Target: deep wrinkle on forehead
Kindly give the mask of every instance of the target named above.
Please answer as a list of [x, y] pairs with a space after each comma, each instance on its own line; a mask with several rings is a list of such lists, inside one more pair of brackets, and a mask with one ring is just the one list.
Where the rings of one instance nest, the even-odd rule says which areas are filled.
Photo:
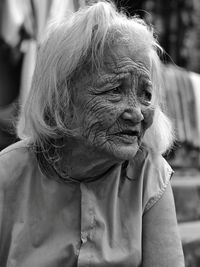
[[119, 58], [108, 61], [105, 63], [105, 67], [102, 72], [101, 70], [98, 74], [95, 81], [94, 80], [94, 84], [96, 88], [107, 87], [112, 86], [116, 84], [121, 80], [129, 79], [131, 77], [135, 77], [144, 79], [148, 82], [150, 83], [150, 70], [141, 62], [140, 61], [136, 62], [131, 59], [128, 57], [122, 57], [124, 58]]
[[107, 83], [114, 82], [118, 80], [126, 78], [128, 73], [132, 76], [143, 77], [145, 80], [150, 81], [151, 73], [150, 74], [151, 64], [150, 59], [148, 51], [150, 50], [146, 47], [142, 50], [135, 49], [135, 45], [132, 41], [131, 43], [121, 45], [118, 43], [113, 44], [112, 47], [106, 46], [104, 53], [104, 63], [103, 70], [98, 73], [96, 81], [96, 86], [99, 87], [103, 86]]
[[100, 92], [110, 88], [119, 86], [121, 82], [127, 80], [131, 77], [131, 79], [138, 79], [143, 80], [147, 83], [151, 83], [151, 75], [150, 71], [151, 67], [151, 63], [150, 58], [147, 52], [147, 49], [143, 51], [134, 51], [132, 43], [124, 46], [120, 45], [115, 45], [111, 48], [106, 48], [104, 54], [103, 65], [94, 72], [89, 68], [82, 69], [78, 80], [81, 85], [81, 89], [83, 86], [88, 89], [87, 91], [91, 93]]

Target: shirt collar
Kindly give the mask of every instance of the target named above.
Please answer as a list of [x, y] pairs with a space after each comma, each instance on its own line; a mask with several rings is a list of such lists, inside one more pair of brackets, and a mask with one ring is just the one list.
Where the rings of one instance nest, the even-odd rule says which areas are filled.
[[136, 177], [137, 173], [134, 171], [135, 167], [134, 169], [135, 165], [134, 167], [134, 161], [129, 161], [126, 169], [126, 178], [130, 180], [135, 180], [137, 179], [137, 175]]
[[137, 153], [134, 158], [128, 161], [126, 161], [126, 178], [130, 180], [137, 180], [139, 176], [140, 177], [142, 170], [145, 159], [147, 157], [148, 153], [148, 151], [144, 148], [146, 147], [141, 147]]

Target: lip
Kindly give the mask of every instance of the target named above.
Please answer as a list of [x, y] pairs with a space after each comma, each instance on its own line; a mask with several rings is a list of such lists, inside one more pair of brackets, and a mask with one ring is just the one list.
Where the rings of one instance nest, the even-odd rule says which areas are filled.
[[126, 135], [132, 137], [139, 137], [140, 135], [140, 131], [138, 130], [124, 130], [116, 134], [119, 135]]
[[130, 128], [124, 129], [118, 132], [116, 132], [116, 136], [117, 135], [123, 136], [124, 135], [132, 137], [140, 137], [141, 135], [141, 128], [139, 127], [133, 127], [135, 128]]
[[126, 142], [130, 143], [137, 142], [140, 140], [141, 132], [139, 130], [133, 129], [125, 129], [127, 130], [123, 130], [119, 132], [115, 133], [116, 136], [121, 139], [125, 141]]

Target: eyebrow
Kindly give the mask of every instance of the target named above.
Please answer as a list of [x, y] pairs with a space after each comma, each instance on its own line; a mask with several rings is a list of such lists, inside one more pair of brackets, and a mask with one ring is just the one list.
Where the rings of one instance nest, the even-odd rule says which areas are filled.
[[124, 60], [117, 62], [114, 65], [113, 63], [113, 68], [117, 69], [114, 71], [118, 72], [122, 71], [120, 70], [127, 72], [131, 72], [131, 73], [135, 72], [137, 74], [141, 74], [141, 73], [148, 77], [150, 76], [150, 72], [144, 64], [143, 62], [137, 61], [138, 62], [133, 61], [128, 58], [125, 58]]
[[98, 89], [98, 87], [103, 87], [106, 85], [108, 86], [118, 82], [121, 80], [126, 79], [128, 76], [133, 74], [133, 73], [139, 77], [142, 75], [145, 78], [149, 80], [150, 80], [150, 72], [145, 67], [142, 63], [138, 62], [139, 63], [133, 62], [130, 63], [132, 64], [124, 64], [124, 62], [120, 62], [119, 64], [109, 64], [113, 72], [111, 73], [103, 73], [98, 74], [97, 80], [95, 81], [95, 85]]
[[98, 75], [101, 77], [98, 77], [96, 82], [95, 83], [96, 87], [103, 87], [103, 86], [119, 82], [121, 80], [127, 78], [130, 74], [130, 72], [122, 72], [118, 74], [114, 73], [108, 74], [102, 74]]
[[[115, 83], [117, 83], [124, 79], [128, 78], [129, 75], [133, 75], [133, 73], [139, 77], [141, 78], [141, 76], [146, 79], [150, 81], [150, 77], [149, 73], [146, 68], [143, 67], [143, 65], [139, 66], [142, 67], [140, 69], [128, 66], [125, 66], [125, 68], [117, 68], [116, 72], [110, 73], [99, 74], [97, 79], [94, 84], [98, 88], [106, 86], [112, 85]], [[136, 65], [138, 66], [140, 65]]]

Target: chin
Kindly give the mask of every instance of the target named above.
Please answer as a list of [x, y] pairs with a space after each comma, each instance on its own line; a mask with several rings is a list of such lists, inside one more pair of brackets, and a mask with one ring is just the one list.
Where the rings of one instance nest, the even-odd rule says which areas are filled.
[[112, 143], [110, 147], [111, 149], [110, 153], [111, 152], [115, 158], [122, 160], [131, 160], [134, 158], [138, 151], [140, 147], [141, 143], [141, 139], [136, 137], [132, 137], [130, 138], [119, 138], [116, 140], [117, 142]]
[[113, 159], [116, 161], [120, 161], [130, 160], [134, 158], [139, 149], [141, 144], [140, 140], [135, 138], [130, 140], [128, 139], [123, 140], [125, 139], [118, 138], [112, 141], [104, 139], [97, 138], [95, 143], [88, 140], [87, 143], [97, 151], [101, 152], [102, 153], [106, 156], [108, 156], [108, 158]]

